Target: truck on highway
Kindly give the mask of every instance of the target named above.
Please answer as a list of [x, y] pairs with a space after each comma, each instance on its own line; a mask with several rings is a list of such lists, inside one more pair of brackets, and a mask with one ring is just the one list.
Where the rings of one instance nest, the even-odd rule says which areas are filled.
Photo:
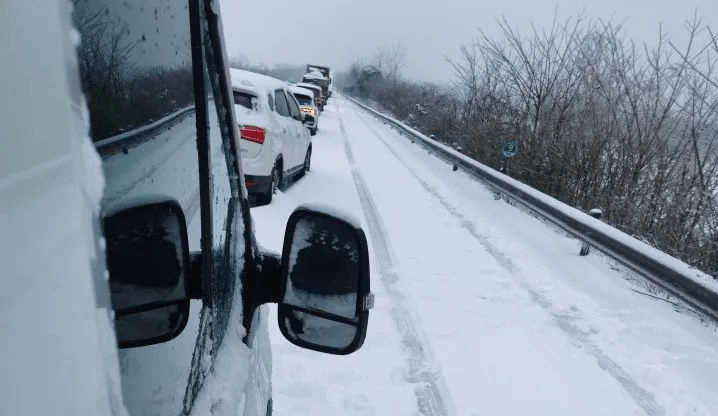
[[331, 95], [332, 91], [331, 85], [332, 81], [331, 76], [331, 71], [329, 67], [310, 64], [306, 68], [306, 72], [302, 79], [302, 83], [310, 83], [318, 86], [322, 88], [322, 94], [325, 100], [326, 101]]

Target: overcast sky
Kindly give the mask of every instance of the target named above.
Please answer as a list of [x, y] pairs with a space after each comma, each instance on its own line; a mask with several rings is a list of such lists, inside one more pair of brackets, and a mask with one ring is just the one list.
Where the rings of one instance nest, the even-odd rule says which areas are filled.
[[659, 22], [668, 34], [677, 39], [685, 39], [683, 25], [696, 12], [718, 32], [718, 0], [604, 0], [584, 1], [490, 0], [304, 0], [220, 0], [229, 58], [244, 58], [254, 64], [326, 64], [337, 70], [344, 69], [359, 58], [370, 59], [382, 46], [402, 43], [406, 52], [402, 74], [408, 79], [450, 82], [454, 73], [444, 57], [456, 57], [460, 44], [470, 44], [479, 28], [491, 35], [497, 34], [496, 18], [504, 17], [523, 33], [528, 33], [531, 22], [540, 27], [550, 25], [556, 8], [560, 20], [583, 13], [586, 17], [609, 19], [624, 23], [627, 34], [640, 42], [652, 43], [658, 37]]

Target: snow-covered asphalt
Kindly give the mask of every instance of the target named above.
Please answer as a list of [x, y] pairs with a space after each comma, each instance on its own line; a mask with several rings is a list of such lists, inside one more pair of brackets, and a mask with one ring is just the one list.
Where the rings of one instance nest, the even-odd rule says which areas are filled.
[[718, 334], [689, 313], [676, 311], [671, 304], [645, 295], [645, 288], [633, 286], [612, 263], [600, 255], [578, 256], [580, 244], [513, 206], [498, 200], [481, 184], [439, 160], [343, 98], [335, 96], [319, 118], [319, 132], [313, 138], [312, 172], [277, 196], [270, 206], [252, 208], [259, 245], [280, 252], [287, 217], [298, 204], [314, 202], [336, 206], [362, 219], [372, 254], [372, 291], [377, 295], [364, 347], [350, 356], [330, 356], [297, 348], [284, 340], [274, 323], [270, 324], [273, 353], [273, 396], [276, 415], [718, 415]]

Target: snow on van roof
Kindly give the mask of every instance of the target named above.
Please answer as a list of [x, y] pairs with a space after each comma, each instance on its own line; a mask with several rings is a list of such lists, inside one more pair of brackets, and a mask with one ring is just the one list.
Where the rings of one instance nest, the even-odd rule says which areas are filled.
[[321, 95], [322, 89], [320, 86], [314, 84], [306, 83], [300, 83], [302, 82], [294, 84], [295, 86], [307, 89], [316, 91], [320, 93]]
[[285, 85], [288, 83], [272, 77], [249, 71], [234, 68], [230, 68], [230, 73], [232, 80], [232, 87], [235, 88], [258, 87], [270, 89], [274, 89]]
[[323, 80], [327, 79], [321, 72], [314, 70], [305, 74], [304, 74], [303, 78], [308, 79], [319, 79]]
[[291, 91], [297, 94], [301, 94], [307, 96], [311, 98], [314, 96], [314, 93], [309, 89], [299, 86], [295, 85], [291, 85], [293, 86], [290, 86]]

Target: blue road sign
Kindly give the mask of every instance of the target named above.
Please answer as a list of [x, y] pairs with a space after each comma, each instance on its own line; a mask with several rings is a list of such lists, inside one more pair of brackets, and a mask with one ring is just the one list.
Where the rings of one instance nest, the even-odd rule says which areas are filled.
[[516, 141], [512, 139], [505, 142], [504, 143], [502, 147], [502, 152], [504, 157], [508, 158], [512, 158], [516, 156], [517, 155], [519, 151], [519, 147], [516, 142]]

